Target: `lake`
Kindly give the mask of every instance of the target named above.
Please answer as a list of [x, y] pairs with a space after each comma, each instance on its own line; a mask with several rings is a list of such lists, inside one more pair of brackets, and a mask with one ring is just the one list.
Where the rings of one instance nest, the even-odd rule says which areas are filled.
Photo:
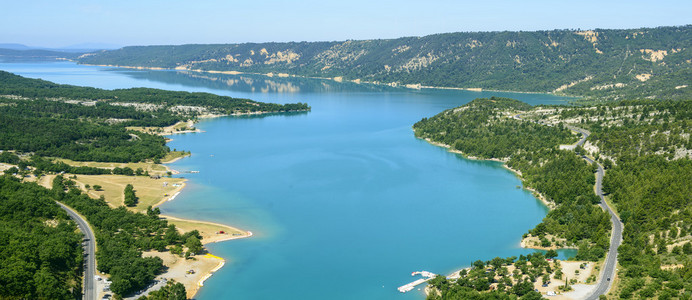
[[[521, 235], [541, 221], [548, 209], [521, 187], [520, 179], [496, 162], [468, 160], [414, 137], [411, 126], [421, 119], [481, 97], [497, 96], [515, 98], [534, 105], [565, 103], [566, 99], [549, 95], [499, 92], [474, 92], [457, 90], [409, 89], [301, 78], [281, 78], [258, 75], [229, 75], [188, 72], [133, 70], [79, 65], [69, 62], [31, 63], [0, 63], [0, 69], [26, 76], [57, 82], [106, 88], [152, 87], [173, 90], [199, 91], [276, 103], [307, 102], [312, 108], [312, 112], [245, 117], [226, 117], [202, 120], [196, 126], [205, 132], [171, 136], [170, 148], [192, 151], [192, 156], [170, 164], [175, 170], [200, 172], [180, 175], [189, 178], [188, 185], [177, 198], [161, 207], [164, 214], [223, 223], [254, 232], [254, 237], [208, 245], [210, 253], [227, 258], [226, 266], [212, 276], [195, 297], [201, 299], [421, 299], [425, 296], [418, 290], [401, 295], [395, 288], [413, 280], [410, 272], [425, 270], [445, 275], [474, 261], [525, 254], [533, 251], [518, 247]], [[573, 255], [575, 251], [561, 251], [561, 257]]]

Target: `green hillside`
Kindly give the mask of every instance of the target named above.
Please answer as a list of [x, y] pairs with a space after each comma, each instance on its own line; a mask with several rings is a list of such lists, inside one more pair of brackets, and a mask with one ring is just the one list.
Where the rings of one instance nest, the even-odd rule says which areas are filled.
[[258, 73], [279, 73], [317, 77], [341, 77], [345, 80], [405, 85], [413, 85], [541, 92], [551, 92], [591, 97], [624, 98], [690, 98], [692, 87], [687, 86], [692, 80], [692, 25], [683, 26], [619, 30], [591, 30], [587, 31], [561, 30], [526, 32], [471, 32], [438, 34], [421, 37], [337, 42], [263, 43], [163, 46], [138, 46], [83, 55], [77, 61], [87, 64], [134, 66], [192, 70], [235, 71]]
[[[429, 118], [424, 118], [413, 126], [417, 137], [444, 144], [469, 156], [503, 159], [509, 167], [520, 172], [524, 185], [542, 194], [553, 207], [541, 223], [527, 233], [541, 240], [542, 246], [577, 247], [576, 260], [602, 261], [609, 246], [611, 226], [607, 214], [595, 205], [600, 200], [594, 195], [595, 167], [580, 159], [581, 154], [591, 156], [606, 168], [602, 190], [624, 224], [623, 243], [618, 249], [618, 280], [608, 294], [606, 299], [689, 299], [692, 295], [692, 188], [692, 145], [690, 138], [692, 100], [677, 101], [659, 100], [616, 101], [590, 106], [542, 106], [532, 107], [515, 100], [501, 98], [475, 99], [464, 106], [447, 110]], [[519, 281], [510, 285], [505, 273], [495, 278], [497, 267], [486, 267], [490, 262], [479, 262], [481, 267], [453, 282], [440, 277], [430, 282], [440, 293], [430, 293], [429, 299], [511, 299], [516, 296], [531, 300], [532, 285]], [[574, 143], [574, 136], [570, 136], [568, 126], [576, 126], [591, 131], [583, 146], [576, 147], [575, 152], [561, 149], [560, 145]], [[543, 274], [543, 269], [521, 270], [532, 283]], [[497, 288], [489, 289], [487, 283], [498, 283]]]

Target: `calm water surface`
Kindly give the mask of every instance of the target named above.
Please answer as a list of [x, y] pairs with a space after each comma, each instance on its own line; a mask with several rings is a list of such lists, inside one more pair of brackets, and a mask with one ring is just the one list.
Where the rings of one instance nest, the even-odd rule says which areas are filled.
[[479, 97], [501, 96], [516, 98], [531, 104], [563, 103], [564, 99], [546, 95], [509, 93], [398, 89], [310, 79], [276, 78], [253, 75], [217, 75], [163, 71], [134, 71], [63, 63], [42, 63], [0, 64], [0, 69], [50, 81], [112, 89], [144, 86], [175, 90], [200, 91], [277, 103], [306, 102], [313, 107], [311, 112], [253, 117], [228, 117], [204, 120], [197, 125], [205, 133], [175, 135], [169, 147], [193, 151], [192, 156], [171, 164], [176, 170], [201, 172], [182, 175], [189, 178], [188, 187], [173, 201], [161, 206], [164, 213], [182, 217], [220, 222], [253, 231], [253, 238], [208, 245], [212, 253], [227, 258], [227, 265], [212, 276], [197, 295], [197, 299], [419, 299], [423, 297], [419, 290], [401, 295], [395, 288], [411, 281], [410, 272], [420, 270], [447, 274], [474, 261], [530, 253], [518, 245], [522, 234], [537, 224], [546, 215], [546, 208], [528, 192], [518, 188], [520, 181], [498, 163], [467, 160], [415, 138], [411, 129], [412, 123]]

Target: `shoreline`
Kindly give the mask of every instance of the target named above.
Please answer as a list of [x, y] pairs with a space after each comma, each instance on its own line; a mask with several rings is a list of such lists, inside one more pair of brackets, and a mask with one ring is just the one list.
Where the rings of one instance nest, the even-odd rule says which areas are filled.
[[[552, 211], [555, 207], [555, 204], [548, 201], [544, 195], [533, 188], [525, 186], [521, 171], [513, 169], [507, 165], [508, 158], [502, 159], [492, 158], [488, 159], [467, 155], [461, 151], [454, 149], [449, 145], [433, 141], [428, 138], [421, 138], [415, 137], [421, 139], [435, 146], [446, 148], [448, 152], [461, 155], [463, 158], [471, 160], [480, 160], [500, 162], [504, 168], [515, 174], [522, 182], [522, 188], [531, 192], [535, 198], [539, 200], [547, 208]], [[571, 249], [577, 249], [574, 247], [559, 247], [555, 246], [547, 247], [534, 246], [528, 245], [528, 239], [531, 237], [521, 238], [519, 245], [522, 248], [540, 250], [548, 250]], [[462, 268], [456, 272], [463, 270]]]
[[[251, 237], [254, 234], [250, 231], [246, 231], [229, 225], [201, 220], [181, 218], [163, 214], [158, 216], [168, 221], [187, 222], [194, 224], [204, 224], [224, 228], [229, 232], [243, 232], [243, 234], [229, 236], [225, 237], [215, 238], [203, 237], [201, 241], [203, 245]], [[204, 282], [224, 266], [226, 261], [224, 258], [213, 255], [205, 248], [205, 257], [210, 257], [220, 260], [219, 264], [210, 270], [205, 270], [201, 279], [193, 285], [187, 284], [186, 287], [188, 298], [192, 299], [203, 285]], [[187, 178], [185, 181], [171, 193], [171, 196], [165, 197], [151, 207], [157, 207], [167, 202], [175, 199], [187, 185]], [[191, 153], [188, 155], [180, 156], [160, 164], [173, 174], [180, 174], [180, 172], [167, 165], [175, 162], [181, 159], [192, 155]], [[233, 114], [228, 115], [220, 114], [206, 114], [197, 117], [200, 119], [214, 118], [237, 115], [258, 114], [263, 114], [268, 112], [253, 112], [249, 113]], [[205, 131], [196, 128], [194, 131], [184, 132], [175, 132], [171, 134], [188, 133], [200, 133]], [[165, 277], [169, 272], [167, 271], [157, 276]], [[198, 122], [197, 120], [189, 120], [189, 123], [194, 124]], [[176, 226], [180, 230], [182, 228]]]
[[[475, 92], [493, 92], [510, 93], [533, 94], [544, 94], [565, 97], [583, 97], [576, 95], [557, 94], [551, 91], [545, 92], [533, 92], [506, 90], [495, 90], [479, 88], [446, 87], [440, 86], [428, 86], [419, 84], [403, 84], [395, 82], [387, 83], [367, 81], [363, 81], [360, 79], [347, 80], [339, 76], [331, 78], [329, 77], [317, 77], [291, 74], [281, 73], [266, 73], [246, 72], [230, 70], [226, 71], [179, 68], [146, 67], [138, 66], [108, 65], [96, 64], [82, 64], [89, 66], [95, 66], [117, 68], [122, 68], [140, 70], [178, 71], [184, 71], [215, 74], [238, 75], [246, 74], [266, 76], [267, 77], [292, 77], [312, 79], [328, 80], [338, 82], [350, 82], [358, 84], [369, 84], [383, 86], [397, 87], [415, 90], [426, 89], [449, 90], [455, 90]], [[79, 64], [76, 60], [74, 62]], [[276, 74], [285, 75], [280, 76]]]

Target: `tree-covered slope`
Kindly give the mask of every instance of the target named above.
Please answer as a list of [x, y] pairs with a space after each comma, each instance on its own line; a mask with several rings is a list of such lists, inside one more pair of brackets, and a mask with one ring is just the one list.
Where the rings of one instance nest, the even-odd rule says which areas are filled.
[[0, 176], [0, 299], [81, 299], [81, 268], [82, 260], [81, 237], [75, 224], [55, 202], [51, 194], [45, 189], [33, 184], [21, 184], [18, 179], [7, 176]]
[[491, 89], [539, 92], [557, 92], [587, 96], [631, 97], [639, 96], [677, 98], [692, 94], [691, 87], [684, 86], [692, 81], [692, 25], [683, 26], [618, 30], [591, 30], [587, 31], [561, 30], [526, 32], [470, 32], [438, 34], [421, 37], [335, 42], [265, 43], [127, 47], [117, 50], [86, 54], [77, 59], [80, 63], [200, 70], [233, 71], [264, 73], [269, 72], [321, 77], [342, 77], [349, 80], [433, 86]]
[[[589, 155], [606, 167], [602, 190], [624, 224], [623, 241], [618, 253], [618, 280], [607, 299], [689, 299], [692, 295], [692, 147], [690, 139], [692, 125], [691, 100], [671, 101], [649, 100], [619, 101], [589, 106], [546, 106], [530, 107], [512, 104], [510, 100], [495, 102], [485, 99], [473, 101], [464, 106], [446, 111], [417, 123], [414, 127], [417, 136], [452, 145], [454, 149], [479, 157], [508, 159], [507, 165], [521, 172], [525, 184], [543, 194], [554, 206], [543, 221], [529, 232], [548, 246], [555, 245], [555, 241], [542, 238], [551, 235], [565, 240], [559, 246], [572, 244], [579, 247], [576, 259], [595, 260], [602, 258], [609, 241], [610, 225], [608, 216], [593, 203], [599, 202], [593, 191], [594, 181], [593, 166], [589, 165], [576, 154]], [[583, 147], [577, 147], [575, 152], [558, 150], [559, 130], [569, 125], [588, 129], [591, 133]], [[530, 136], [510, 143], [494, 142], [493, 138], [523, 130]], [[442, 299], [464, 299], [458, 295], [443, 292]], [[449, 285], [451, 291], [464, 290], [463, 282]], [[478, 299], [495, 297], [494, 292], [481, 294]], [[545, 128], [539, 131], [521, 123], [528, 123]], [[513, 117], [521, 112], [521, 121]]]
[[541, 223], [530, 233], [542, 240], [548, 235], [558, 237], [560, 241], [545, 241], [547, 247], [557, 244], [565, 246], [579, 247], [578, 258], [592, 260], [602, 258], [608, 245], [607, 235], [610, 229], [609, 217], [595, 205], [600, 201], [593, 192], [594, 177], [593, 168], [570, 151], [557, 149], [560, 144], [571, 144], [577, 140], [570, 130], [561, 125], [549, 126], [536, 122], [532, 122], [516, 117], [534, 110], [531, 106], [518, 100], [494, 97], [489, 99], [476, 99], [460, 107], [445, 111], [431, 118], [425, 118], [414, 125], [415, 136], [448, 145], [466, 155], [506, 160], [508, 166], [522, 173], [526, 185], [542, 193], [555, 207]]
[[148, 159], [162, 159], [169, 150], [162, 136], [128, 130], [127, 126], [167, 126], [204, 114], [230, 114], [260, 112], [276, 112], [308, 110], [307, 104], [300, 103], [283, 105], [221, 96], [205, 93], [179, 92], [145, 88], [110, 90], [57, 84], [37, 79], [31, 79], [0, 71], [0, 150], [15, 150], [23, 152], [32, 152], [40, 156], [62, 157], [80, 161], [136, 162]]

